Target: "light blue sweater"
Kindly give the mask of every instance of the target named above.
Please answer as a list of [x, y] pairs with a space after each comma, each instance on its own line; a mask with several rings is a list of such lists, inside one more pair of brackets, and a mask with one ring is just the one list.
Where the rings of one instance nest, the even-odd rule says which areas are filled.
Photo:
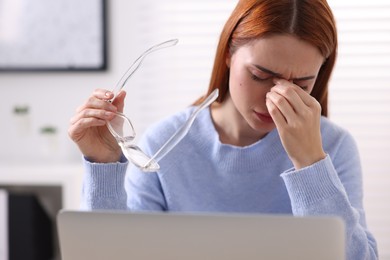
[[[306, 168], [295, 170], [280, 141], [277, 130], [271, 132], [261, 140], [249, 146], [243, 147], [222, 144], [212, 122], [209, 108], [201, 112], [186, 136], [167, 156], [160, 161], [160, 171], [155, 173], [144, 173], [125, 160], [117, 163], [101, 164], [84, 161], [86, 170], [83, 187], [82, 200], [84, 209], [112, 209], [164, 211], [221, 212], [291, 214], [296, 216], [317, 215], [334, 215], [342, 217], [346, 224], [347, 246], [347, 260], [369, 259], [377, 259], [377, 249], [375, 240], [367, 229], [363, 206], [362, 177], [361, 166], [357, 147], [351, 135], [325, 118], [321, 118], [321, 130], [324, 150], [327, 154], [326, 158]], [[152, 155], [175, 131], [187, 119], [194, 108], [191, 107], [150, 127], [138, 144], [148, 154]]]

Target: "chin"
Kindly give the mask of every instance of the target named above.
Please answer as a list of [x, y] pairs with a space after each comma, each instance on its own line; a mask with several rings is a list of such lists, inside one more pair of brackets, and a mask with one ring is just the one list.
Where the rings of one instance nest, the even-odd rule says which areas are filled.
[[276, 126], [273, 122], [271, 123], [266, 123], [261, 121], [257, 119], [250, 122], [248, 122], [250, 126], [255, 132], [260, 134], [263, 136], [264, 136], [276, 128]]

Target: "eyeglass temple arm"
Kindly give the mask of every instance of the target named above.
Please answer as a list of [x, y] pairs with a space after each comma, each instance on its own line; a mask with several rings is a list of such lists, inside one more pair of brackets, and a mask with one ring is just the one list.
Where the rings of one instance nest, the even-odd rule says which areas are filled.
[[197, 108], [191, 115], [182, 127], [179, 128], [175, 133], [151, 158], [145, 165], [145, 169], [152, 161], [158, 162], [178, 144], [188, 132], [192, 125], [199, 112], [210, 105], [213, 102], [217, 99], [219, 93], [219, 89], [215, 89]]
[[149, 54], [157, 50], [173, 46], [177, 44], [178, 43], [178, 39], [173, 39], [157, 44], [153, 46], [148, 49], [138, 57], [125, 73], [118, 82], [113, 90], [114, 96], [111, 100], [111, 102], [112, 102], [120, 91], [124, 86], [131, 76], [135, 73], [142, 63], [145, 57]]

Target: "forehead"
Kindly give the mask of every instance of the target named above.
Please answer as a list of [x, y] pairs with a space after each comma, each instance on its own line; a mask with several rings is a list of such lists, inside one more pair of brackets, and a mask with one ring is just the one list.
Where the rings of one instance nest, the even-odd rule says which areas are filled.
[[275, 35], [258, 39], [257, 39], [244, 46], [240, 47], [234, 55], [237, 55], [237, 58], [248, 64], [259, 65], [281, 75], [285, 78], [298, 77], [312, 75], [316, 75], [324, 61], [324, 58], [318, 49], [309, 43], [290, 35]]

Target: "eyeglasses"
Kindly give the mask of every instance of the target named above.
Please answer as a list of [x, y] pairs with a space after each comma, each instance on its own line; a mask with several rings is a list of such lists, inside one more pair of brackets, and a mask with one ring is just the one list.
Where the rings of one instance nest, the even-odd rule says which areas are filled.
[[[111, 121], [107, 121], [107, 127], [116, 140], [126, 158], [143, 171], [148, 172], [153, 172], [160, 169], [158, 162], [176, 146], [188, 132], [196, 117], [202, 109], [208, 107], [211, 103], [215, 101], [218, 96], [218, 89], [216, 89], [196, 108], [184, 124], [171, 136], [153, 156], [149, 156], [145, 153], [133, 142], [136, 135], [134, 128], [129, 118], [126, 117], [123, 113], [117, 112], [115, 116]], [[133, 63], [120, 80], [113, 91], [115, 97], [110, 101], [113, 101], [118, 93], [124, 86], [128, 80], [140, 66], [144, 58], [150, 53], [159, 49], [173, 46], [177, 44], [178, 40], [174, 39], [153, 46], [147, 50]]]
[[111, 100], [112, 101], [114, 100], [116, 96], [119, 92], [125, 85], [129, 79], [138, 69], [147, 55], [155, 51], [165, 48], [174, 46], [178, 43], [178, 39], [173, 39], [160, 43], [153, 46], [148, 49], [137, 58], [124, 74], [118, 82], [113, 90], [114, 96]]

